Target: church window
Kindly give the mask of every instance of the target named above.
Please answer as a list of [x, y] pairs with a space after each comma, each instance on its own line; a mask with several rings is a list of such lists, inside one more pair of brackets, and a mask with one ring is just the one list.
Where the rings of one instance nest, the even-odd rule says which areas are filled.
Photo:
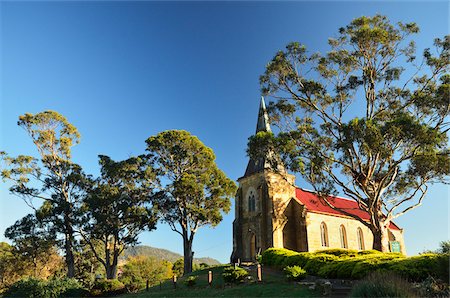
[[256, 209], [256, 203], [255, 196], [253, 192], [254, 191], [251, 191], [248, 198], [248, 208], [249, 212], [254, 212]]
[[364, 250], [365, 248], [364, 243], [364, 239], [362, 229], [358, 227], [357, 231], [358, 245], [358, 249], [360, 250]]
[[342, 224], [340, 227], [340, 234], [341, 248], [348, 248], [347, 241], [346, 231], [344, 226]]
[[321, 242], [322, 246], [327, 247], [329, 246], [328, 239], [328, 233], [326, 224], [323, 221], [320, 226], [321, 232]]

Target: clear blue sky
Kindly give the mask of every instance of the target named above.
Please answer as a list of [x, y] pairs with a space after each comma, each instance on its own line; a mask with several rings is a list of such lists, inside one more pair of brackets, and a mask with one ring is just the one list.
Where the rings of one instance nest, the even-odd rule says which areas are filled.
[[[393, 3], [381, 1], [373, 2], [221, 2], [87, 2], [1, 2], [1, 130], [0, 148], [13, 155], [22, 154], [36, 155], [35, 150], [25, 132], [16, 125], [18, 116], [26, 112], [36, 113], [48, 109], [56, 110], [66, 116], [82, 133], [81, 143], [73, 149], [73, 159], [93, 175], [98, 173], [97, 154], [106, 154], [117, 160], [141, 153], [145, 150], [145, 139], [161, 131], [171, 129], [185, 129], [196, 135], [216, 152], [218, 165], [233, 180], [243, 175], [247, 162], [245, 151], [248, 136], [254, 133], [260, 94], [258, 78], [273, 55], [291, 41], [299, 41], [307, 45], [310, 50], [326, 52], [328, 37], [336, 36], [338, 28], [346, 25], [354, 18], [364, 15], [385, 14], [393, 21], [418, 22], [421, 32], [417, 39], [419, 50], [431, 45], [434, 38], [448, 34], [449, 4], [445, 1], [401, 2]], [[408, 254], [416, 254], [422, 250], [437, 248], [439, 241], [449, 239], [449, 188], [443, 185], [433, 185], [423, 206], [397, 220], [397, 224], [404, 228]], [[195, 256], [211, 256], [223, 262], [228, 261], [232, 248], [232, 222], [235, 216], [231, 211], [217, 228], [202, 228], [194, 242]], [[19, 198], [9, 195], [5, 185], [0, 183], [0, 241], [4, 241], [3, 230], [31, 211]], [[161, 224], [156, 231], [142, 234], [141, 243], [182, 253], [181, 237]], [[299, 186], [309, 187], [299, 180]]]

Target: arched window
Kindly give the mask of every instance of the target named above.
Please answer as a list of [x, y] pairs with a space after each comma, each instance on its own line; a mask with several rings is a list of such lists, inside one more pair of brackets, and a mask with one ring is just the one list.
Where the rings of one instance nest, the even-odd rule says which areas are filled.
[[248, 209], [250, 212], [254, 212], [256, 208], [256, 204], [255, 195], [253, 192], [254, 191], [251, 191], [248, 198]]
[[365, 249], [364, 242], [364, 238], [362, 230], [360, 227], [358, 227], [357, 232], [358, 244], [358, 248], [359, 250], [363, 250]]
[[342, 224], [340, 227], [340, 234], [341, 248], [348, 248], [347, 243], [347, 239], [345, 227]]
[[323, 221], [320, 226], [321, 234], [321, 243], [323, 247], [327, 247], [329, 246], [328, 237], [328, 233], [326, 224]]

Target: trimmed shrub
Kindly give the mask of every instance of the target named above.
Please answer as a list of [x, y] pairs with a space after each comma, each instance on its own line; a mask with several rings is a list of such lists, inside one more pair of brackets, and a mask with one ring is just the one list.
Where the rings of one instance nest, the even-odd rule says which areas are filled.
[[408, 258], [396, 260], [395, 262], [391, 262], [389, 269], [398, 274], [412, 281], [418, 281], [425, 280], [429, 276], [433, 276], [433, 277], [447, 281], [449, 280], [449, 254], [443, 254], [430, 253]]
[[45, 280], [34, 278], [29, 278], [20, 280], [12, 285], [4, 294], [4, 297], [36, 297], [45, 298], [68, 297], [80, 297], [87, 296], [88, 293], [77, 280], [66, 278], [54, 278], [47, 281]]
[[286, 275], [286, 277], [290, 280], [298, 281], [302, 279], [307, 275], [306, 271], [299, 266], [286, 266], [283, 271]]
[[187, 277], [184, 281], [184, 283], [187, 287], [191, 287], [195, 286], [197, 277], [195, 276], [191, 276]]
[[328, 263], [339, 259], [339, 258], [333, 255], [321, 254], [311, 254], [311, 255], [305, 265], [304, 268], [308, 273], [309, 274], [314, 275], [318, 275], [318, 273], [322, 266], [324, 266], [328, 264]]
[[286, 267], [287, 266], [292, 266], [296, 265], [302, 267], [304, 267], [309, 259], [311, 255], [310, 253], [298, 253], [296, 254], [290, 255], [286, 257], [284, 261], [282, 262], [282, 266]]
[[366, 278], [354, 286], [350, 295], [350, 297], [418, 297], [414, 290], [411, 284], [410, 284], [405, 280], [394, 274], [385, 272], [375, 272], [366, 277]]
[[313, 253], [316, 254], [326, 254], [330, 255], [339, 256], [337, 257], [349, 256], [353, 257], [358, 255], [358, 251], [357, 250], [341, 249], [329, 249], [325, 250], [320, 250]]
[[116, 279], [112, 279], [110, 280], [106, 279], [102, 279], [96, 281], [90, 293], [93, 296], [113, 296], [125, 293], [126, 291], [125, 286], [123, 283]]
[[244, 269], [239, 267], [234, 268], [234, 266], [227, 266], [229, 267], [225, 267], [223, 271], [222, 276], [225, 282], [230, 283], [236, 283], [243, 282], [248, 275], [248, 271]]

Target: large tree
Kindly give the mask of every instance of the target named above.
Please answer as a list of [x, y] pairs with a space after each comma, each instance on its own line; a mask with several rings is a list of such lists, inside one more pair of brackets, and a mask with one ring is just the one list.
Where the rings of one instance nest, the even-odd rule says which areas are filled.
[[80, 187], [84, 176], [80, 167], [71, 161], [71, 147], [79, 142], [80, 135], [76, 127], [69, 123], [65, 117], [54, 111], [45, 111], [34, 115], [29, 113], [19, 117], [18, 125], [26, 131], [36, 147], [40, 158], [22, 155], [11, 157], [4, 152], [0, 152], [0, 157], [4, 162], [1, 174], [3, 180], [11, 183], [10, 192], [20, 197], [31, 207], [36, 210], [33, 199], [45, 200], [42, 208], [48, 216], [52, 218], [51, 222], [55, 227], [56, 231], [64, 236], [63, 245], [68, 277], [74, 277], [75, 272], [73, 251], [75, 243], [75, 237], [74, 226], [77, 222], [74, 213], [83, 193], [83, 187]]
[[179, 130], [163, 131], [157, 135], [147, 139], [147, 149], [151, 163], [163, 183], [160, 191], [155, 202], [163, 217], [164, 221], [168, 223], [171, 229], [182, 236], [184, 252], [184, 273], [192, 273], [192, 264], [193, 258], [192, 245], [195, 234], [200, 227], [207, 225], [216, 226], [222, 219], [222, 212], [230, 212], [230, 198], [235, 194], [236, 186], [217, 166], [215, 162], [215, 156], [212, 150], [204, 145], [199, 139], [186, 131]]
[[325, 55], [308, 53], [305, 47], [297, 42], [289, 43], [284, 51], [279, 51], [268, 64], [265, 72], [260, 78], [263, 93], [274, 99], [268, 108], [274, 125], [279, 128], [277, 135], [261, 132], [249, 140], [249, 154], [259, 156], [270, 150], [278, 150], [285, 164], [292, 170], [301, 174], [316, 190], [325, 204], [335, 208], [327, 196], [341, 191], [358, 202], [360, 208], [370, 214], [370, 220], [366, 221], [344, 210], [342, 212], [360, 221], [372, 231], [374, 237], [373, 248], [382, 251], [388, 251], [388, 227], [391, 221], [421, 204], [430, 183], [445, 182], [449, 174], [448, 119], [449, 113], [450, 77], [448, 73], [450, 60], [450, 38], [435, 39], [433, 50], [425, 49], [421, 58], [416, 58], [415, 44], [411, 37], [420, 30], [415, 23], [401, 23], [393, 24], [384, 16], [377, 15], [373, 17], [362, 17], [355, 19], [347, 26], [339, 29], [338, 37], [329, 39], [330, 50]]
[[107, 279], [117, 279], [117, 269], [119, 257], [124, 250], [129, 246], [135, 245], [138, 241], [138, 236], [142, 231], [155, 229], [157, 219], [156, 212], [151, 203], [154, 186], [156, 182], [156, 177], [152, 169], [148, 165], [144, 156], [130, 158], [126, 160], [117, 162], [106, 156], [100, 156], [101, 175], [86, 192], [87, 194], [83, 202], [80, 215], [82, 222], [79, 230], [80, 234], [99, 262], [104, 266]]

